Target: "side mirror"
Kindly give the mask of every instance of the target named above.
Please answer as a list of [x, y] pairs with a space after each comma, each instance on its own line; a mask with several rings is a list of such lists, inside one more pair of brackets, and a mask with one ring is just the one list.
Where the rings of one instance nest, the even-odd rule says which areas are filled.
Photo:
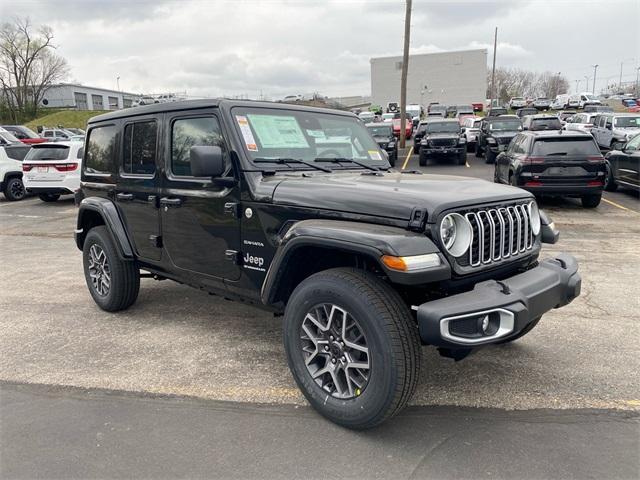
[[222, 150], [219, 146], [193, 146], [190, 150], [190, 159], [192, 176], [201, 177], [220, 177], [224, 174], [225, 166]]

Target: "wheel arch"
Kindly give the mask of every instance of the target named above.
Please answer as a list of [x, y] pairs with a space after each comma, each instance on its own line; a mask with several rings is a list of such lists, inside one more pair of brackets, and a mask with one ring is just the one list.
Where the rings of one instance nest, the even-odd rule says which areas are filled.
[[106, 226], [114, 241], [117, 247], [118, 252], [122, 259], [134, 259], [133, 250], [122, 221], [113, 202], [107, 199], [101, 198], [90, 197], [82, 200], [79, 207], [75, 237], [77, 247], [82, 250], [86, 236], [91, 229], [97, 226], [102, 225]]

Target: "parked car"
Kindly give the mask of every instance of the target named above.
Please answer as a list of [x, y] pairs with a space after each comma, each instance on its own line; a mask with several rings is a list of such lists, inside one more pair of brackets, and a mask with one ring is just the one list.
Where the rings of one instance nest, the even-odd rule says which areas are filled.
[[428, 116], [437, 116], [446, 117], [447, 115], [447, 107], [444, 105], [437, 104], [429, 106], [428, 113], [427, 111]]
[[70, 132], [77, 136], [85, 136], [86, 134], [85, 130], [78, 128], [76, 128], [66, 127], [65, 130]]
[[568, 94], [560, 94], [555, 97], [555, 98], [551, 104], [550, 103], [550, 108], [554, 110], [561, 110], [567, 108], [568, 106], [570, 95]]
[[473, 108], [474, 112], [482, 112], [484, 108], [484, 106], [482, 102], [475, 102], [471, 104]]
[[562, 129], [569, 131], [578, 131], [591, 134], [591, 131], [593, 127], [593, 119], [598, 115], [597, 111], [596, 113], [578, 113], [568, 119]]
[[567, 119], [573, 117], [577, 112], [573, 110], [564, 110], [557, 113], [557, 116], [563, 125], [564, 125]]
[[551, 105], [551, 100], [545, 97], [537, 97], [533, 102], [532, 106], [538, 110], [548, 110]]
[[636, 190], [640, 190], [640, 133], [631, 138], [628, 142], [615, 144], [614, 149], [606, 154], [605, 159], [607, 166], [607, 174], [605, 182], [605, 189], [608, 191], [615, 191], [620, 186], [631, 188]]
[[605, 148], [612, 148], [614, 143], [625, 143], [640, 132], [640, 114], [630, 113], [600, 113], [595, 117], [593, 122], [594, 126], [591, 131], [599, 146]]
[[538, 110], [532, 107], [525, 107], [519, 109], [515, 112], [516, 116], [522, 118], [528, 115], [534, 115], [538, 114]]
[[[478, 346], [510, 342], [530, 332], [546, 312], [566, 305], [580, 294], [581, 279], [574, 256], [556, 253], [551, 259], [539, 259], [542, 241], [555, 243], [558, 233], [530, 193], [472, 178], [461, 179], [387, 171], [389, 165], [363, 124], [351, 113], [248, 101], [201, 100], [154, 105], [137, 116], [132, 110], [110, 112], [90, 120], [81, 174], [82, 182], [75, 238], [82, 255], [87, 290], [99, 308], [109, 312], [125, 310], [135, 302], [140, 288], [140, 270], [159, 280], [168, 278], [226, 298], [242, 300], [283, 316], [283, 337], [286, 356], [293, 377], [312, 407], [330, 420], [348, 428], [363, 429], [378, 425], [402, 410], [412, 396], [419, 378], [423, 343], [439, 348], [441, 354], [460, 360]], [[314, 138], [330, 139], [339, 131], [348, 131], [348, 156], [318, 158]], [[514, 244], [501, 223], [490, 223], [494, 211], [504, 220], [511, 211], [510, 230], [523, 232]], [[146, 155], [132, 163], [128, 145], [142, 145]], [[171, 148], [177, 136], [182, 148]], [[132, 134], [131, 144], [121, 141]]]
[[462, 136], [460, 124], [456, 119], [437, 119], [427, 119], [424, 123], [424, 134], [421, 138], [419, 152], [419, 162], [420, 166], [427, 166], [430, 158], [454, 158], [457, 165], [464, 165], [466, 162], [466, 139]]
[[524, 97], [514, 97], [510, 99], [509, 104], [509, 108], [512, 110], [516, 110], [520, 108], [526, 107], [527, 103]]
[[621, 102], [624, 107], [636, 107], [637, 105], [635, 99], [627, 98], [623, 99], [622, 98]]
[[22, 163], [23, 183], [27, 192], [37, 194], [43, 202], [54, 202], [62, 195], [75, 193], [80, 188], [80, 167], [83, 154], [83, 142], [50, 142], [49, 143], [34, 145], [27, 154]]
[[4, 128], [0, 128], [0, 146], [17, 145], [23, 145], [23, 143], [10, 132]]
[[359, 117], [365, 124], [370, 123], [375, 121], [375, 114], [372, 112], [367, 111], [363, 111], [358, 115]]
[[31, 147], [18, 142], [19, 143], [0, 147], [0, 190], [8, 201], [15, 201], [22, 200], [26, 194], [22, 180], [21, 162]]
[[487, 113], [487, 117], [495, 117], [508, 114], [508, 110], [506, 108], [502, 107], [493, 107], [489, 109]]
[[522, 129], [522, 125], [520, 120], [516, 118], [490, 117], [485, 117], [481, 122], [475, 149], [475, 156], [479, 158], [484, 156], [487, 163], [494, 163], [496, 156], [507, 148], [510, 142]]
[[387, 152], [389, 162], [392, 167], [396, 166], [398, 155], [398, 144], [392, 130], [392, 126], [388, 123], [368, 123], [367, 128], [380, 148], [381, 149]]
[[142, 97], [132, 103], [133, 108], [134, 107], [139, 106], [150, 105], [160, 103], [155, 97], [151, 96], [142, 96]]
[[466, 117], [463, 121], [461, 128], [462, 134], [466, 141], [467, 151], [474, 151], [476, 146], [477, 138], [482, 120], [482, 118], [478, 117]]
[[[400, 137], [401, 127], [401, 118], [395, 118], [390, 122], [392, 123], [393, 133], [396, 137]], [[406, 139], [410, 139], [412, 134], [413, 128], [413, 123], [408, 117], [405, 121], [405, 135]]]
[[496, 183], [503, 183], [519, 187], [538, 195], [581, 197], [582, 205], [586, 208], [596, 208], [600, 203], [606, 172], [606, 164], [592, 136], [581, 132], [529, 131], [518, 134], [511, 143], [507, 151], [497, 156], [494, 178]]
[[527, 116], [522, 119], [522, 126], [523, 130], [530, 130], [534, 131], [545, 130], [562, 130], [562, 124], [560, 120], [557, 116], [546, 114], [539, 114], [537, 115], [531, 115]]
[[46, 142], [47, 140], [42, 138], [30, 129], [27, 127], [19, 125], [4, 125], [0, 127], [9, 132], [21, 142], [28, 145]]
[[469, 105], [457, 105], [453, 108], [455, 108], [455, 112], [454, 116], [458, 117], [466, 115], [474, 115], [474, 110], [472, 105], [468, 104]]
[[567, 107], [570, 108], [577, 108], [582, 109], [586, 106], [591, 105], [601, 105], [601, 102], [599, 98], [593, 94], [588, 92], [583, 92], [583, 93], [571, 95]]
[[585, 105], [583, 109], [584, 113], [601, 112], [612, 112], [614, 111], [612, 107], [608, 105]]
[[66, 141], [70, 139], [74, 134], [74, 133], [65, 129], [53, 128], [44, 128], [40, 134], [41, 137], [49, 141], [53, 142], [62, 141]]
[[383, 113], [381, 117], [382, 121], [385, 122], [391, 122], [394, 118], [395, 114], [393, 113]]

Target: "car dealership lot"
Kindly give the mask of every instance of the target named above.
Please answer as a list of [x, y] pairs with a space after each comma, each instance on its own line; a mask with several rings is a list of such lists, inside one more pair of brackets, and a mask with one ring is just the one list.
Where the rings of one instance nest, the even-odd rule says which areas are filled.
[[[7, 381], [196, 396], [209, 399], [267, 403], [305, 404], [288, 371], [282, 346], [281, 320], [248, 305], [226, 301], [174, 283], [143, 279], [139, 301], [127, 311], [111, 315], [98, 309], [89, 296], [83, 279], [81, 256], [72, 239], [76, 210], [70, 197], [49, 205], [35, 198], [15, 203], [0, 201], [0, 247], [3, 253], [3, 273], [0, 279], [0, 327], [3, 333], [0, 343], [0, 379]], [[549, 313], [533, 332], [513, 345], [483, 349], [459, 363], [440, 357], [433, 348], [424, 348], [422, 375], [413, 405], [450, 405], [515, 409], [548, 408], [593, 408], [639, 410], [640, 329], [637, 315], [640, 291], [637, 279], [640, 263], [637, 240], [640, 229], [640, 202], [633, 192], [605, 193], [605, 201], [596, 210], [584, 210], [576, 199], [541, 202], [562, 232], [559, 244], [544, 247], [543, 256], [566, 250], [580, 260], [584, 293], [569, 307]], [[492, 167], [469, 154], [466, 166], [431, 165], [421, 170], [428, 172], [492, 177]], [[408, 163], [407, 169], [419, 168], [415, 155]]]

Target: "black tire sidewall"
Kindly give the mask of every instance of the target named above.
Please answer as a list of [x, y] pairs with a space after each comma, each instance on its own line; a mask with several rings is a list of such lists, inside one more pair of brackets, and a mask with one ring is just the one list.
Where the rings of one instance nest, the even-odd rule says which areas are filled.
[[[299, 387], [309, 402], [324, 416], [337, 423], [356, 428], [361, 425], [374, 422], [376, 417], [382, 416], [393, 399], [393, 393], [398, 380], [391, 365], [395, 363], [384, 326], [375, 322], [379, 317], [375, 308], [368, 304], [356, 289], [347, 282], [337, 282], [327, 277], [314, 276], [312, 281], [306, 281], [297, 288], [289, 301], [285, 315], [285, 327], [284, 338], [289, 366]], [[300, 328], [302, 321], [311, 308], [322, 303], [332, 303], [344, 309], [356, 319], [365, 336], [370, 356], [370, 380], [361, 395], [352, 399], [344, 400], [334, 398], [321, 388], [311, 377], [304, 363], [301, 347]]]
[[53, 202], [57, 201], [60, 197], [60, 195], [58, 194], [40, 194], [39, 197], [43, 202]]
[[[6, 184], [4, 192], [3, 191], [5, 198], [9, 201], [19, 201], [25, 198], [26, 192], [24, 189], [24, 185], [21, 179], [16, 177], [8, 179]], [[23, 195], [17, 197], [13, 195], [11, 191], [11, 187], [13, 183], [18, 183], [22, 184]]]

